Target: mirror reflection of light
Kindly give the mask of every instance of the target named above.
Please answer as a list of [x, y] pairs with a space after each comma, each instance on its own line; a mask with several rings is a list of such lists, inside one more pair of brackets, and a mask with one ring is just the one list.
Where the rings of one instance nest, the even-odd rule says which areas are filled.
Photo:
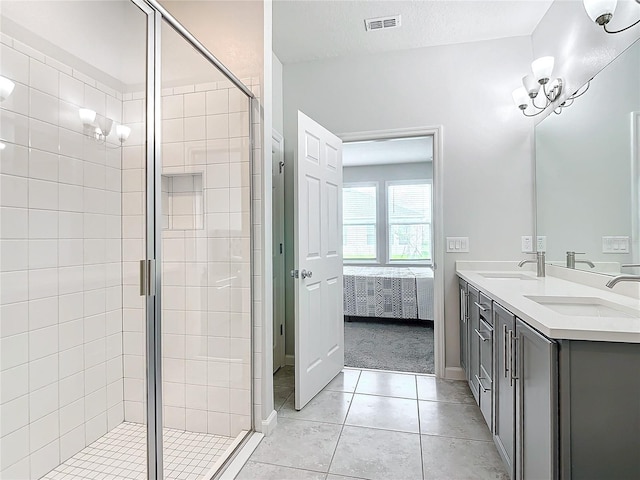
[[4, 150], [6, 148], [6, 144], [2, 142], [0, 142], [0, 151]]
[[6, 77], [0, 76], [0, 101], [3, 101], [10, 96], [13, 91], [15, 87], [15, 83]]

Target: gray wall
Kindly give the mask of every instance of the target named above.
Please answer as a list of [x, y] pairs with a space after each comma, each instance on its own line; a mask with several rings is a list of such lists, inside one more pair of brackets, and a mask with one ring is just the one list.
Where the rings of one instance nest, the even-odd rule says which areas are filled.
[[[446, 366], [459, 366], [457, 285], [455, 275], [455, 259], [510, 260], [520, 258], [520, 235], [532, 234], [532, 123], [521, 115], [513, 105], [511, 93], [529, 67], [531, 59], [531, 46], [529, 36], [492, 41], [453, 45], [284, 65], [284, 116], [286, 151], [286, 219], [293, 219], [293, 149], [296, 136], [296, 111], [300, 110], [336, 134], [442, 125], [444, 141], [443, 161], [444, 186], [444, 231], [447, 236], [470, 236], [471, 254], [446, 254], [444, 267], [446, 304], [445, 308]], [[293, 280], [287, 279], [287, 355], [294, 352], [293, 324], [294, 297]], [[286, 224], [287, 244], [287, 270], [293, 268], [293, 222]]]
[[[343, 168], [343, 180], [344, 184], [362, 182], [374, 182], [378, 184], [378, 189], [377, 214], [379, 224], [386, 224], [386, 204], [385, 181], [391, 181], [414, 180], [428, 180], [433, 178], [433, 164], [430, 160], [429, 162], [411, 163], [404, 163], [369, 166], [356, 166]], [[387, 240], [386, 236], [388, 231], [384, 228], [377, 228], [377, 243], [379, 247], [382, 246], [384, 250], [383, 258], [380, 258], [380, 265], [390, 265], [385, 262], [388, 254], [384, 246]], [[350, 264], [346, 260], [344, 264]], [[405, 263], [405, 265], [410, 265], [410, 263]]]
[[277, 131], [278, 133], [283, 134], [284, 129], [283, 108], [283, 65], [275, 54], [272, 54], [272, 79], [273, 83], [272, 88], [273, 98], [273, 102], [272, 106], [273, 110], [273, 129]]

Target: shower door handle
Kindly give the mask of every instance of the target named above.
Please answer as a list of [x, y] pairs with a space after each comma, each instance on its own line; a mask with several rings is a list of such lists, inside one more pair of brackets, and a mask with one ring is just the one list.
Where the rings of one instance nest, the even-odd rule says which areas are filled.
[[155, 296], [156, 292], [155, 287], [155, 260], [140, 260], [140, 296]]

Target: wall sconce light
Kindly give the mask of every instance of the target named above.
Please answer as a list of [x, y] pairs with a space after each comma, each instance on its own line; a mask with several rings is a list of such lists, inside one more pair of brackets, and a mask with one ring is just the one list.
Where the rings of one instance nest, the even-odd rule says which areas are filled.
[[12, 93], [15, 87], [15, 83], [6, 77], [0, 76], [0, 102], [6, 100]]
[[[110, 134], [114, 123], [112, 119], [99, 115], [91, 109], [81, 108], [79, 111], [79, 116], [86, 130], [91, 132], [91, 135], [85, 134], [88, 136], [95, 139], [97, 143], [105, 143], [107, 138]], [[128, 138], [131, 132], [131, 128], [124, 125], [116, 125], [116, 135], [120, 143], [124, 143]]]
[[[605, 32], [611, 34], [621, 33], [631, 28], [640, 23], [640, 19], [634, 23], [624, 28], [617, 30], [608, 30], [607, 25], [613, 17], [617, 4], [617, 0], [583, 0], [583, 4], [586, 11], [589, 16], [594, 22], [603, 27]], [[637, 3], [640, 3], [640, 0], [636, 0]]]
[[127, 126], [123, 125], [117, 125], [116, 128], [116, 135], [120, 142], [123, 143], [127, 140], [131, 132], [131, 128]]
[[[511, 92], [515, 103], [525, 116], [531, 117], [540, 114], [552, 103], [559, 98], [563, 88], [563, 83], [561, 78], [551, 79], [554, 65], [554, 58], [550, 56], [546, 56], [534, 60], [531, 65], [532, 73], [522, 78], [523, 86]], [[543, 106], [538, 106], [535, 101], [541, 88], [545, 98], [545, 102]], [[539, 111], [532, 114], [525, 113], [530, 104]]]

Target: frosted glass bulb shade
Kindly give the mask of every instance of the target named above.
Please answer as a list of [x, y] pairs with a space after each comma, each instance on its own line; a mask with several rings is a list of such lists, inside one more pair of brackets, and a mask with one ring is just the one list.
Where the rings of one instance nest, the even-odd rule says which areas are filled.
[[610, 20], [613, 15], [617, 5], [617, 0], [583, 0], [584, 7], [587, 13], [592, 20], [600, 25], [604, 25]]
[[79, 114], [81, 121], [82, 119], [83, 124], [89, 125], [94, 123], [96, 116], [96, 112], [92, 110], [83, 108], [79, 109]]
[[515, 105], [522, 110], [526, 109], [529, 103], [529, 95], [524, 87], [520, 87], [511, 93], [513, 98]]
[[131, 128], [127, 126], [123, 125], [117, 125], [116, 128], [116, 135], [120, 142], [123, 142], [127, 140], [131, 132]]
[[554, 57], [550, 56], [545, 56], [537, 59], [532, 62], [531, 66], [534, 78], [540, 83], [546, 83], [551, 76], [553, 71], [554, 63]]
[[15, 87], [15, 83], [7, 78], [0, 75], [0, 101], [3, 101], [10, 96], [13, 91]]
[[522, 80], [524, 87], [528, 94], [530, 98], [535, 98], [540, 88], [540, 85], [533, 75], [531, 74], [524, 76]]

